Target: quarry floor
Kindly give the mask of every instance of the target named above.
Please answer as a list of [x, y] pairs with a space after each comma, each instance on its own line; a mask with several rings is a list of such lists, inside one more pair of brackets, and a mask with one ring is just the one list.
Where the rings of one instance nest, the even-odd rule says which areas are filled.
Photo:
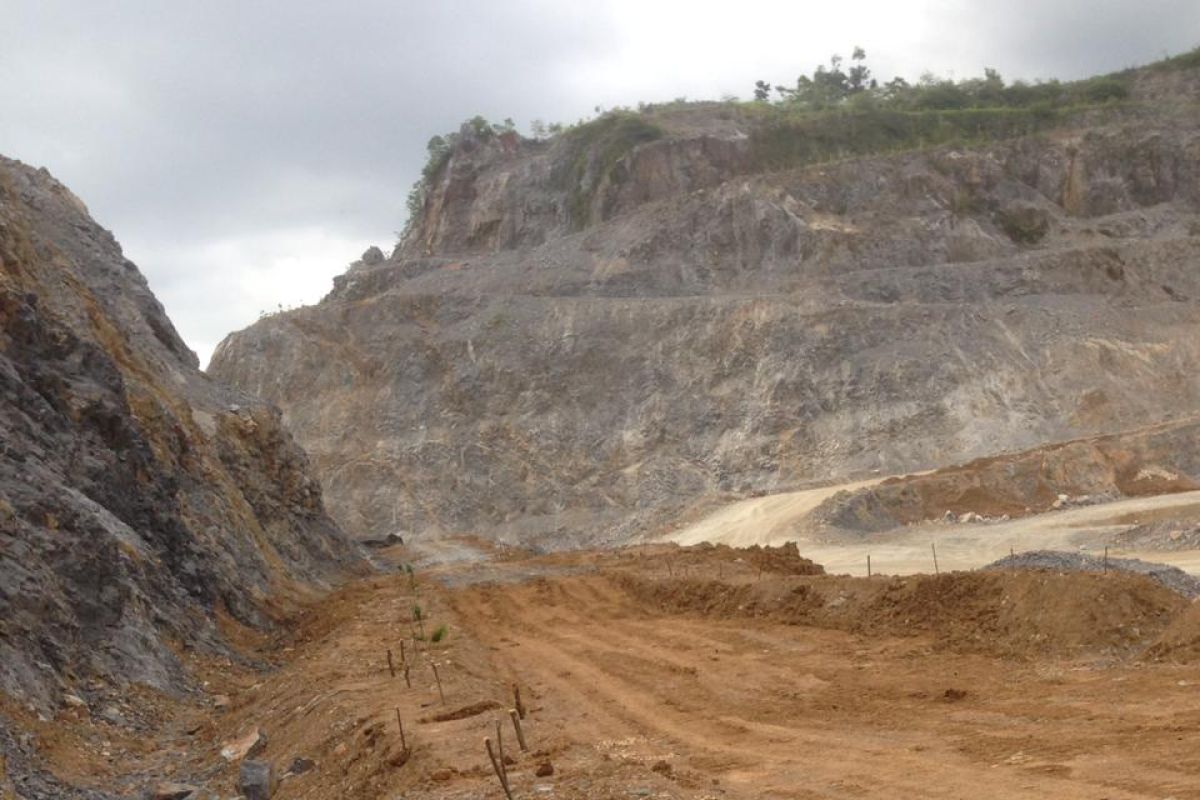
[[[158, 720], [149, 735], [123, 736], [106, 724], [76, 717], [33, 726], [55, 772], [77, 783], [123, 787], [133, 797], [160, 778], [187, 781], [222, 799], [236, 795], [237, 767], [218, 756], [221, 744], [258, 727], [268, 736], [262, 757], [282, 772], [297, 758], [312, 759], [316, 767], [281, 782], [276, 798], [502, 798], [483, 744], [500, 720], [512, 794], [518, 798], [1159, 798], [1200, 798], [1200, 663], [1152, 663], [1140, 657], [1146, 641], [1186, 609], [1186, 602], [1126, 576], [991, 575], [986, 585], [1018, 612], [997, 628], [991, 594], [978, 595], [972, 576], [917, 578], [799, 576], [757, 567], [736, 551], [652, 546], [619, 551], [534, 557], [464, 540], [450, 546], [386, 551], [379, 557], [395, 566], [415, 562], [414, 581], [402, 571], [355, 582], [306, 607], [273, 639], [229, 626], [228, 631], [259, 666], [191, 655], [188, 664], [206, 683], [202, 703], [142, 698]], [[522, 688], [529, 753], [519, 752], [508, 716], [514, 682]], [[436, 646], [413, 641], [412, 605], [422, 606], [426, 634], [445, 624], [449, 633]], [[805, 615], [843, 603], [849, 624]], [[396, 714], [404, 721], [408, 750], [401, 743]], [[926, 615], [925, 589], [940, 610]], [[816, 591], [823, 603], [800, 602]], [[534, 775], [546, 763], [553, 774]]]

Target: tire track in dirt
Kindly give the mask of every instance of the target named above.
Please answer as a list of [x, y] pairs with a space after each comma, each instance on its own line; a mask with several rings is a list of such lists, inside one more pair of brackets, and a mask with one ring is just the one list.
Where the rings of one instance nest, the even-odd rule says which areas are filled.
[[[925, 719], [908, 728], [898, 724], [845, 726], [847, 719], [865, 716], [849, 710], [840, 719], [805, 716], [812, 695], [822, 693], [837, 676], [818, 677], [804, 659], [833, 642], [833, 654], [851, 661], [870, 658], [870, 652], [848, 634], [758, 623], [748, 632], [745, 624], [651, 615], [605, 578], [591, 577], [533, 586], [497, 587], [462, 594], [455, 603], [465, 622], [496, 650], [507, 667], [537, 688], [544, 704], [562, 711], [554, 721], [575, 741], [585, 744], [607, 741], [633, 742], [622, 756], [644, 760], [673, 756], [676, 767], [722, 777], [727, 788], [747, 797], [855, 797], [869, 795], [944, 798], [978, 796], [981, 764], [962, 751], [967, 719], [938, 731]], [[1008, 769], [990, 771], [988, 784], [998, 795], [1011, 798], [1095, 798], [1099, 785], [1082, 779], [1071, 766], [1031, 758], [1029, 765], [1018, 759]], [[1102, 792], [1108, 798], [1146, 797], [1144, 790], [1107, 783]], [[798, 698], [770, 710], [772, 687], [797, 687]], [[1171, 775], [1162, 775], [1162, 785], [1184, 797]], [[813, 636], [814, 643], [796, 642], [800, 636]], [[843, 688], [830, 693], [841, 702]]]

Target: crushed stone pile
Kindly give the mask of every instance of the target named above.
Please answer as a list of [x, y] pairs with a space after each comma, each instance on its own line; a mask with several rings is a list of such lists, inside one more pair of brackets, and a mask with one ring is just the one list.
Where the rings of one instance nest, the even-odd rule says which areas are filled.
[[[1039, 550], [1021, 553], [1001, 559], [982, 568], [986, 571], [1042, 570], [1061, 572], [1101, 572], [1106, 569], [1104, 559], [1086, 554], [1061, 551]], [[1166, 587], [1190, 599], [1200, 598], [1200, 580], [1173, 566], [1133, 559], [1108, 557], [1107, 570], [1145, 575]]]
[[1200, 520], [1194, 521], [1169, 520], [1150, 523], [1138, 526], [1115, 536], [1112, 543], [1123, 548], [1168, 551], [1200, 549]]

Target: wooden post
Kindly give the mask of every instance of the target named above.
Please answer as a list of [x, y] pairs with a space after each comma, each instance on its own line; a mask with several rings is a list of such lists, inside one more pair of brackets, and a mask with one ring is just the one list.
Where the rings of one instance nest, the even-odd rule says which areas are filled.
[[871, 557], [869, 553], [867, 556], [867, 567], [868, 577], [870, 578], [872, 575]]
[[396, 674], [395, 666], [394, 666], [392, 650], [389, 648], [387, 651], [387, 662], [391, 678], [395, 678]]
[[406, 738], [400, 712], [399, 708], [396, 706], [395, 711], [403, 750], [407, 752], [408, 748], [406, 741]]
[[516, 709], [509, 709], [509, 716], [513, 724], [518, 742], [521, 752], [527, 752], [528, 749], [521, 724], [519, 715]]
[[931, 550], [933, 555], [933, 559], [935, 568], [935, 575], [940, 574], [936, 552], [936, 548], [935, 543], [931, 542]]
[[400, 642], [401, 660], [402, 666], [407, 664], [406, 646], [406, 642], [402, 639]]
[[438, 672], [436, 662], [430, 657], [429, 662], [432, 668], [439, 694], [440, 699], [442, 704], [445, 705], [445, 699], [442, 686]]
[[500, 766], [495, 755], [490, 738], [485, 737], [484, 742], [486, 750], [496, 775], [508, 800], [513, 800], [513, 797]]
[[519, 685], [515, 681], [512, 685], [512, 689], [514, 697], [514, 705], [521, 720], [525, 719], [526, 715], [526, 709], [522, 701]]

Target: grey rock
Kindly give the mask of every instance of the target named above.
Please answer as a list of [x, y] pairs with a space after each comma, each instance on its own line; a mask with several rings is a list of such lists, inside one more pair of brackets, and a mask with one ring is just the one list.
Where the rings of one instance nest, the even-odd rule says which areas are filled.
[[316, 762], [311, 759], [303, 757], [296, 757], [292, 762], [283, 776], [285, 777], [302, 775], [312, 770], [316, 767]]
[[245, 800], [269, 800], [275, 792], [276, 782], [272, 766], [268, 762], [252, 760], [242, 761], [239, 771], [239, 789]]
[[[296, 581], [327, 582], [360, 563], [361, 553], [327, 516], [306, 457], [284, 429], [277, 408], [205, 377], [138, 270], [125, 257], [113, 236], [90, 219], [83, 203], [47, 173], [0, 156], [0, 410], [0, 551], [12, 557], [0, 559], [0, 615], [6, 630], [0, 641], [0, 691], [32, 703], [44, 714], [54, 710], [64, 673], [84, 681], [99, 678], [119, 688], [135, 681], [169, 693], [184, 689], [184, 670], [164, 635], [187, 647], [223, 648], [210, 611], [219, 603], [243, 624], [266, 625], [259, 600], [272, 584], [273, 562]], [[99, 715], [113, 724], [126, 725], [123, 713], [107, 708]]]

